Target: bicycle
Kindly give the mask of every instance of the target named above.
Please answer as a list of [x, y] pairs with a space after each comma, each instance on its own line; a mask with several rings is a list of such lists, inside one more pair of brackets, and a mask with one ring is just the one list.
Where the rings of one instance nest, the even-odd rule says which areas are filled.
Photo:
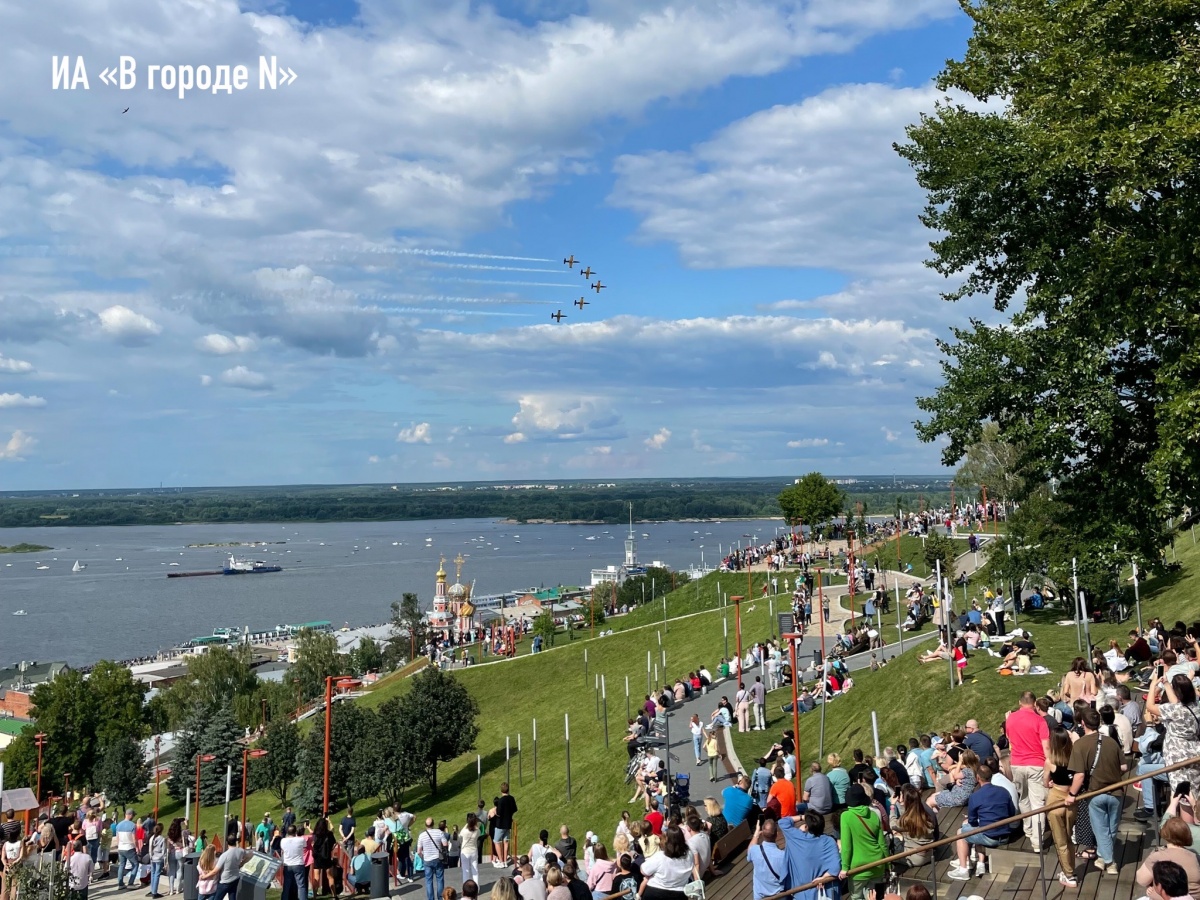
[[635, 755], [630, 761], [627, 767], [625, 781], [626, 784], [632, 782], [647, 757], [644, 747], [640, 747]]
[[1108, 603], [1107, 616], [1107, 621], [1112, 624], [1119, 624], [1125, 621], [1129, 616], [1129, 607], [1119, 600], [1113, 600]]

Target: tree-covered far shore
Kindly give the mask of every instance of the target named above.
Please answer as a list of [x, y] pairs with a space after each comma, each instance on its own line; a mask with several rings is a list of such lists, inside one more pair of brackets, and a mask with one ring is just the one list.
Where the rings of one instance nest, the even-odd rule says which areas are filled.
[[[756, 479], [637, 480], [611, 483], [549, 482], [536, 486], [465, 483], [437, 485], [372, 485], [212, 488], [9, 494], [0, 499], [0, 528], [266, 522], [398, 521], [407, 520], [481, 518], [509, 519], [521, 523], [541, 521], [618, 524], [628, 520], [631, 502], [635, 521], [781, 517], [777, 496], [793, 479], [780, 477]], [[944, 502], [948, 496], [948, 480], [933, 477], [896, 482], [891, 478], [863, 478], [844, 486], [851, 501], [862, 501], [869, 514], [892, 513], [900, 503], [907, 510]]]

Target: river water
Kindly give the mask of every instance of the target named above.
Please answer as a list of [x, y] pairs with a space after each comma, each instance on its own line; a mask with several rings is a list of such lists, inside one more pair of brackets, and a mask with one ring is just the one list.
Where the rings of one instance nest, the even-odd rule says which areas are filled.
[[[463, 582], [475, 581], [476, 595], [560, 585], [588, 585], [592, 568], [622, 563], [628, 526], [588, 525], [516, 525], [478, 519], [361, 523], [197, 525], [75, 528], [0, 529], [0, 546], [26, 542], [52, 546], [54, 550], [25, 554], [0, 554], [0, 667], [18, 662], [63, 660], [73, 665], [149, 655], [219, 628], [249, 626], [252, 631], [317, 620], [362, 625], [387, 621], [391, 602], [407, 591], [417, 592], [426, 607], [431, 601], [440, 555], [445, 555], [451, 584], [455, 576], [454, 557], [463, 554]], [[712, 523], [634, 523], [640, 563], [659, 561], [675, 569], [719, 564], [721, 552], [753, 535], [757, 541], [771, 538], [781, 523], [776, 519]], [[218, 569], [230, 553], [283, 566], [280, 573], [230, 577], [166, 578], [167, 572]], [[254, 541], [287, 542], [252, 548], [188, 548], [190, 544]], [[87, 569], [72, 573], [76, 559]]]

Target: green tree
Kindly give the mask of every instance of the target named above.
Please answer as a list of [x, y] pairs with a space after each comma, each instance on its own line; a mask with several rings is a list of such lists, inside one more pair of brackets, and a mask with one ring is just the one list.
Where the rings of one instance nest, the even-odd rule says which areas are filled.
[[99, 758], [99, 749], [95, 735], [101, 713], [82, 673], [68, 669], [50, 681], [36, 686], [32, 693], [33, 719], [38, 730], [46, 735], [42, 766], [43, 794], [52, 786], [63, 784], [63, 772], [70, 772], [78, 785], [89, 782]]
[[985, 296], [1008, 320], [992, 324], [976, 319], [944, 343], [943, 386], [917, 404], [929, 417], [918, 424], [918, 435], [926, 442], [948, 437], [942, 460], [953, 465], [980, 439], [984, 422], [995, 422], [997, 439], [1021, 448], [1020, 473], [1038, 485], [1055, 480], [1072, 526], [1101, 521], [1122, 551], [1153, 560], [1167, 541], [1166, 518], [1200, 499], [1200, 266], [1196, 115], [1200, 78], [1196, 57], [1194, 5], [1173, 0], [1118, 0], [1108, 3], [962, 0], [974, 27], [964, 58], [947, 63], [937, 85], [991, 104], [945, 103], [908, 130], [908, 142], [897, 149], [911, 164], [929, 199], [921, 220], [937, 233], [931, 267], [959, 281], [946, 300]]
[[189, 790], [194, 790], [194, 774], [196, 757], [200, 750], [201, 737], [209, 722], [211, 715], [207, 709], [198, 706], [193, 712], [191, 716], [176, 732], [176, 744], [171, 772], [166, 783], [167, 791], [172, 798], [183, 803]]
[[94, 777], [95, 786], [105, 793], [110, 802], [118, 805], [123, 809], [145, 792], [152, 776], [141, 742], [127, 734], [116, 737], [108, 743], [104, 751]]
[[452, 760], [473, 749], [479, 730], [477, 722], [479, 707], [464, 686], [451, 675], [435, 667], [427, 667], [412, 678], [411, 690], [400, 698], [399, 715], [395, 717], [396, 727], [402, 729], [402, 746], [407, 747], [414, 764], [428, 783], [431, 796], [437, 796], [437, 773], [438, 763]]
[[146, 686], [133, 678], [129, 668], [104, 659], [94, 666], [87, 680], [87, 685], [95, 703], [102, 714], [97, 717], [94, 738], [99, 748], [107, 748], [126, 736], [139, 740], [149, 734], [144, 701]]
[[26, 725], [21, 729], [21, 733], [0, 753], [0, 758], [4, 761], [6, 769], [6, 783], [21, 786], [27, 786], [32, 789], [35, 785], [37, 761], [37, 750], [34, 740], [36, 729], [33, 725]]
[[201, 763], [201, 799], [206, 806], [224, 802], [227, 773], [227, 769], [232, 769], [232, 783], [240, 783], [242, 772], [243, 730], [228, 709], [220, 709], [213, 713], [200, 736], [199, 745], [200, 753], [214, 756], [212, 761]]
[[428, 640], [428, 621], [422, 610], [416, 593], [404, 592], [400, 601], [394, 601], [391, 605], [391, 624], [393, 628], [393, 636], [389, 644], [394, 646], [397, 657], [411, 661], [413, 657], [422, 653]]
[[955, 474], [954, 482], [963, 491], [972, 486], [987, 486], [989, 499], [1010, 500], [1021, 499], [1025, 492], [1025, 480], [1020, 474], [1020, 452], [1019, 448], [1000, 439], [998, 425], [994, 422], [986, 422], [982, 427], [979, 440], [966, 447], [965, 458]]
[[377, 719], [378, 739], [378, 757], [375, 762], [379, 773], [378, 789], [384, 796], [388, 805], [399, 806], [403, 801], [406, 789], [423, 781], [424, 774], [405, 744], [410, 730], [403, 720], [404, 709], [401, 698], [393, 697], [380, 706]]
[[254, 790], [268, 790], [278, 799], [281, 806], [285, 805], [291, 785], [297, 780], [301, 741], [299, 730], [295, 723], [285, 717], [269, 722], [259, 746], [267, 751], [267, 756], [254, 760], [250, 767], [250, 781]]
[[553, 617], [548, 609], [537, 616], [534, 620], [532, 628], [532, 634], [536, 636], [541, 636], [544, 644], [547, 648], [553, 646], [557, 630]]
[[231, 648], [215, 647], [202, 654], [189, 657], [186, 663], [188, 675], [171, 685], [159, 695], [154, 714], [160, 717], [164, 711], [172, 727], [178, 727], [189, 719], [198, 706], [210, 712], [232, 705], [239, 710], [238, 720], [246, 727], [257, 723], [258, 713], [252, 713], [251, 704], [243, 699], [254, 696], [260, 682], [250, 666], [253, 654], [250, 647], [240, 644]]
[[803, 524], [815, 529], [819, 525], [826, 523], [841, 514], [845, 501], [844, 493], [819, 472], [811, 472], [802, 477], [798, 482], [784, 489], [777, 498], [784, 515], [785, 522], [792, 528]]
[[305, 629], [298, 635], [296, 643], [297, 653], [297, 661], [289, 671], [289, 676], [298, 682], [303, 696], [308, 700], [324, 694], [327, 677], [345, 674], [346, 666], [345, 658], [338, 653], [336, 636]]
[[924, 541], [923, 557], [931, 572], [935, 572], [936, 563], [940, 562], [942, 578], [949, 578], [952, 582], [956, 576], [956, 547], [953, 541], [939, 532], [932, 531]]
[[363, 636], [359, 643], [348, 655], [349, 666], [352, 673], [359, 676], [365, 675], [369, 672], [380, 672], [384, 667], [384, 656], [381, 647], [373, 638]]

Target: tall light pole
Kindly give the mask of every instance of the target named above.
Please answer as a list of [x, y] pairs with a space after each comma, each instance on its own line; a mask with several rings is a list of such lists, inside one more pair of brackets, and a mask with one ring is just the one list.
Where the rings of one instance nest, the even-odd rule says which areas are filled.
[[328, 676], [326, 680], [325, 703], [325, 730], [324, 751], [323, 798], [322, 816], [329, 816], [329, 780], [332, 712], [332, 690], [335, 679], [340, 690], [357, 685], [359, 681], [348, 675]]
[[155, 790], [154, 813], [154, 819], [157, 824], [159, 818], [159, 791], [161, 779], [159, 768], [159, 760], [161, 739], [161, 735], [155, 735], [154, 739], [155, 759]]
[[[40, 810], [41, 794], [40, 790], [43, 760], [43, 749], [47, 743], [47, 737], [44, 733], [38, 732], [34, 737], [36, 745], [38, 749], [38, 758], [36, 778], [35, 798]], [[31, 816], [27, 809], [25, 817], [25, 825], [26, 833], [29, 832]]]
[[201, 803], [200, 786], [201, 763], [213, 761], [216, 757], [212, 754], [198, 754], [196, 760], [196, 770], [195, 797], [196, 810], [194, 819], [195, 821], [193, 833], [197, 835], [200, 833], [199, 827], [200, 807]]
[[268, 755], [268, 751], [264, 749], [256, 749], [252, 750], [247, 747], [243, 751], [243, 775], [241, 817], [241, 832], [242, 836], [241, 845], [244, 849], [247, 844], [247, 827], [246, 814], [249, 759], [258, 759]]
[[742, 678], [742, 635], [740, 617], [740, 604], [744, 598], [741, 596], [735, 596], [730, 598], [735, 604], [735, 633], [737, 656], [737, 661], [736, 670], [739, 686]]
[[795, 771], [796, 788], [798, 797], [801, 790], [801, 775], [800, 771], [801, 765], [800, 736], [798, 713], [798, 677], [796, 651], [796, 640], [802, 636], [793, 633], [780, 636], [789, 641], [789, 647], [792, 679], [793, 732], [795, 747], [796, 764]]

